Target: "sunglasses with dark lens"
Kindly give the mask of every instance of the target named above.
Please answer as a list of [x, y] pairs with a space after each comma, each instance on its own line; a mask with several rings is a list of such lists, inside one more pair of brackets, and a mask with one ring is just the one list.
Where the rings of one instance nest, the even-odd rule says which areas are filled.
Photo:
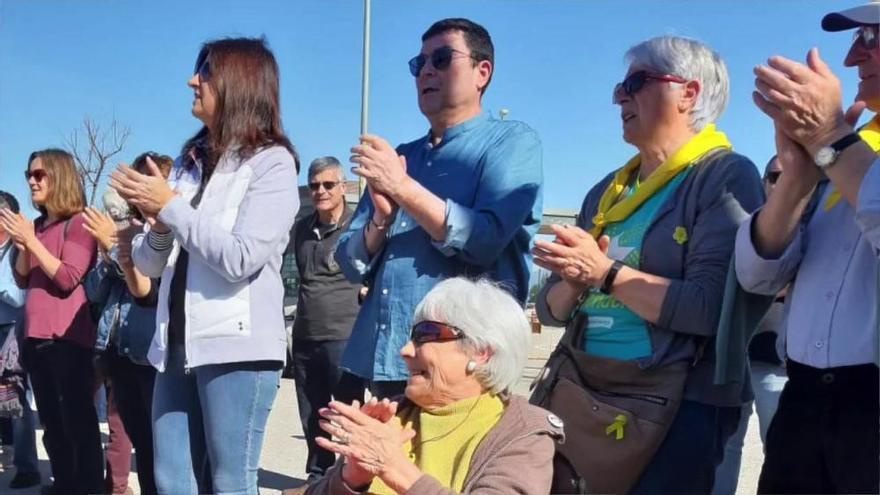
[[464, 338], [464, 332], [456, 327], [439, 322], [425, 320], [418, 323], [412, 327], [411, 338], [412, 342], [417, 346], [433, 342], [440, 342], [458, 340]]
[[652, 73], [644, 70], [640, 70], [630, 74], [620, 83], [615, 88], [615, 94], [618, 87], [627, 95], [631, 97], [642, 89], [646, 83], [650, 80], [679, 83], [687, 83], [686, 79], [677, 76], [671, 75]]
[[205, 82], [209, 81], [211, 77], [210, 65], [206, 56], [202, 61], [197, 68], [195, 72], [199, 77], [200, 81]]
[[324, 189], [328, 191], [331, 190], [341, 183], [340, 182], [326, 181], [324, 182], [311, 182], [307, 185], [311, 191], [318, 191], [322, 185]]
[[32, 170], [34, 171], [26, 170], [25, 169], [24, 174], [27, 181], [33, 178], [35, 182], [40, 182], [45, 179], [48, 175], [47, 171], [43, 169]]
[[[429, 55], [431, 64], [436, 70], [446, 70], [450, 65], [455, 53], [478, 60], [472, 54], [468, 54], [452, 48], [448, 46], [444, 46], [435, 50]], [[427, 62], [428, 58], [423, 54], [419, 54], [408, 61], [410, 73], [415, 77], [418, 77], [421, 71]]]
[[855, 32], [853, 41], [860, 43], [863, 48], [867, 50], [872, 50], [877, 49], [880, 44], [878, 41], [878, 32], [880, 29], [877, 25], [862, 25]]
[[780, 171], [768, 171], [770, 172], [766, 172], [764, 176], [764, 180], [770, 184], [775, 184], [777, 181], [781, 173]]

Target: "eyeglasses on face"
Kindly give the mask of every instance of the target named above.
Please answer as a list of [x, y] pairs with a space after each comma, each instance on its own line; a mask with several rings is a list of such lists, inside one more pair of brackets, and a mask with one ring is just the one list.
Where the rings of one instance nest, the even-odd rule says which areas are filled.
[[210, 64], [206, 55], [205, 57], [201, 62], [196, 69], [194, 73], [198, 75], [201, 82], [208, 82], [211, 78], [211, 73]]
[[458, 328], [444, 323], [426, 320], [423, 320], [412, 327], [411, 335], [411, 339], [415, 346], [420, 346], [426, 343], [458, 340], [464, 338], [464, 332]]
[[338, 186], [341, 183], [337, 181], [325, 181], [321, 182], [310, 182], [308, 185], [309, 189], [314, 192], [318, 191], [322, 186], [325, 190], [329, 191]]
[[626, 95], [631, 97], [642, 89], [646, 83], [650, 80], [679, 83], [687, 83], [686, 79], [673, 75], [653, 73], [645, 70], [640, 70], [630, 74], [620, 83], [615, 86], [614, 93], [617, 94], [618, 90], [622, 90]]
[[862, 25], [854, 33], [853, 43], [858, 43], [866, 50], [877, 50], [880, 43], [878, 43], [878, 31], [880, 31], [880, 26], [876, 25]]
[[410, 73], [417, 78], [429, 58], [432, 66], [437, 70], [448, 70], [455, 53], [477, 60], [473, 54], [468, 54], [452, 48], [448, 46], [443, 46], [433, 51], [429, 56], [419, 54], [408, 61]]
[[26, 180], [33, 178], [35, 182], [40, 182], [44, 180], [44, 179], [48, 177], [48, 172], [43, 169], [37, 169], [32, 171], [30, 170], [25, 170], [24, 173]]

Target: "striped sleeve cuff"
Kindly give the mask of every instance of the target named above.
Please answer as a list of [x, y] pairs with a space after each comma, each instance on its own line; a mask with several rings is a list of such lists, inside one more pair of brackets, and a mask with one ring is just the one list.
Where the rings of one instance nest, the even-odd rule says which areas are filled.
[[172, 247], [174, 238], [173, 233], [170, 231], [165, 233], [161, 233], [151, 230], [147, 236], [147, 242], [150, 247], [151, 248], [156, 251], [163, 251], [168, 250]]

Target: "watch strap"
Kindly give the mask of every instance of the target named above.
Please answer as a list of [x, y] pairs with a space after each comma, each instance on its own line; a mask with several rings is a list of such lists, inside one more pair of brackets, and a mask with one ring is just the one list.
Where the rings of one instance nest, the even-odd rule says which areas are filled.
[[830, 147], [839, 153], [851, 145], [861, 140], [861, 138], [858, 133], [852, 132], [832, 143]]
[[627, 265], [618, 260], [615, 260], [612, 265], [605, 277], [602, 284], [600, 288], [600, 292], [610, 296], [613, 284], [620, 269]]

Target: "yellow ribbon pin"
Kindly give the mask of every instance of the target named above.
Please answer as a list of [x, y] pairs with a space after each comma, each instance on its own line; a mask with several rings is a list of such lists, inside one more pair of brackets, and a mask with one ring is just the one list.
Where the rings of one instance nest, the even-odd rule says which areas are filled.
[[682, 225], [675, 228], [673, 235], [673, 239], [680, 245], [685, 244], [688, 240], [688, 234], [686, 229]]
[[616, 416], [614, 422], [605, 429], [606, 435], [616, 434], [615, 437], [618, 441], [624, 439], [624, 428], [628, 421], [627, 416], [621, 414]]

